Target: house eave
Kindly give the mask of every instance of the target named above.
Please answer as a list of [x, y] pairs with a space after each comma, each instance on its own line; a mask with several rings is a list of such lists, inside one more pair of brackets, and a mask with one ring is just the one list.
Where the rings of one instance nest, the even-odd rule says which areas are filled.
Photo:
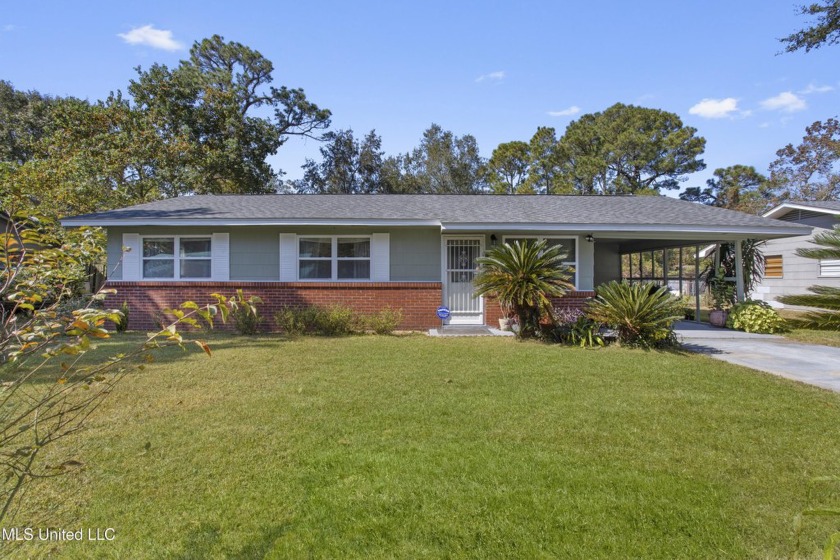
[[840, 215], [840, 211], [830, 209], [811, 206], [806, 204], [786, 203], [782, 203], [782, 204], [770, 210], [762, 215], [763, 217], [772, 218], [786, 214], [790, 210], [801, 210], [832, 215]]

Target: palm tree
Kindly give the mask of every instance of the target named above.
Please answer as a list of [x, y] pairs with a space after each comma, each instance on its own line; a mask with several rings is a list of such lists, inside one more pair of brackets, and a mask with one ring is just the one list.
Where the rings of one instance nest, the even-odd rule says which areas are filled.
[[[804, 328], [827, 330], [840, 330], [840, 288], [816, 285], [808, 288], [811, 294], [792, 295], [776, 298], [781, 302], [787, 305], [797, 305], [818, 308], [826, 311], [811, 311], [795, 323]], [[811, 242], [822, 247], [810, 248], [800, 248], [795, 252], [800, 256], [813, 259], [840, 259], [840, 225], [835, 225], [833, 230], [822, 232], [816, 235]]]
[[511, 244], [507, 243], [491, 248], [484, 257], [477, 259], [480, 269], [475, 279], [476, 296], [488, 295], [496, 298], [502, 306], [511, 309], [518, 318], [520, 327], [518, 335], [522, 338], [529, 338], [535, 336], [539, 329], [539, 323], [543, 313], [549, 311], [551, 307], [550, 298], [559, 297], [575, 287], [569, 282], [574, 270], [561, 262], [567, 257], [560, 245], [548, 247], [544, 239], [533, 244], [527, 241], [515, 241]]

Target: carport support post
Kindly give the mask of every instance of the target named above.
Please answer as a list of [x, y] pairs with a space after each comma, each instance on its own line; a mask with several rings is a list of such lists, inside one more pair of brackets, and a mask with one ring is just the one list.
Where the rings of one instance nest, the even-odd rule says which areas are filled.
[[700, 264], [700, 248], [699, 245], [695, 247], [695, 309], [695, 317], [694, 319], [696, 323], [700, 323]]
[[743, 260], [742, 249], [742, 242], [739, 240], [734, 241], [735, 255], [735, 271], [736, 291], [737, 301], [742, 302], [745, 300], [744, 285]]

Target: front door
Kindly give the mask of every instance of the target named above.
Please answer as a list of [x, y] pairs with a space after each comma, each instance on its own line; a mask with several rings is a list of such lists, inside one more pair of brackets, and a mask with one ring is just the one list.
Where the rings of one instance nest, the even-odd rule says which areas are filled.
[[476, 259], [483, 254], [483, 237], [444, 237], [444, 301], [451, 314], [447, 324], [483, 324], [483, 298], [474, 296], [475, 289], [473, 282], [476, 274], [477, 266]]

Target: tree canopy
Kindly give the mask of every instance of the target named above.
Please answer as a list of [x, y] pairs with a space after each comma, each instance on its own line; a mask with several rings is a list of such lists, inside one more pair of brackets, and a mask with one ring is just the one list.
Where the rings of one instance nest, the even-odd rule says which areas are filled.
[[715, 169], [713, 178], [707, 180], [707, 188], [691, 187], [680, 194], [680, 199], [698, 202], [713, 206], [752, 213], [761, 213], [773, 205], [776, 199], [774, 189], [768, 178], [756, 171], [753, 166], [735, 165], [729, 167]]
[[828, 45], [834, 45], [840, 42], [840, 0], [822, 0], [821, 4], [816, 2], [799, 7], [800, 15], [816, 16], [816, 22], [809, 26], [779, 40], [785, 44], [785, 52], [794, 52], [803, 48], [807, 52]]
[[325, 143], [320, 149], [322, 160], [319, 164], [308, 158], [304, 166], [304, 179], [292, 182], [291, 186], [296, 192], [318, 194], [371, 194], [386, 191], [382, 178], [383, 157], [384, 153], [381, 149], [381, 138], [372, 130], [360, 141], [355, 138], [352, 130], [340, 130], [324, 134]]
[[583, 116], [569, 125], [558, 146], [563, 179], [563, 190], [584, 194], [653, 194], [663, 190], [677, 189], [687, 174], [705, 169], [705, 163], [699, 157], [704, 151], [705, 139], [696, 135], [696, 128], [685, 126], [676, 114], [660, 110], [618, 103], [604, 111]]
[[[276, 191], [278, 175], [266, 161], [266, 157], [275, 153], [290, 136], [319, 137], [320, 132], [329, 126], [331, 113], [307, 100], [303, 90], [272, 86], [274, 65], [258, 52], [237, 42], [226, 42], [219, 34], [192, 45], [190, 57], [173, 70], [157, 63], [145, 71], [138, 68], [138, 77], [130, 83], [128, 90], [139, 109], [145, 113], [166, 142], [184, 144], [187, 148], [181, 180], [186, 190], [196, 193], [263, 193]], [[256, 116], [257, 109], [263, 114], [270, 110], [271, 116]]]
[[840, 122], [835, 118], [830, 118], [824, 121], [817, 121], [807, 127], [801, 144], [795, 147], [791, 143], [776, 152], [777, 158], [770, 166], [771, 180], [785, 193], [784, 197], [793, 199], [815, 201], [840, 199]]
[[527, 182], [529, 175], [530, 161], [531, 157], [529, 144], [521, 141], [513, 141], [506, 143], [500, 144], [493, 152], [487, 164], [487, 174], [492, 191], [497, 194], [511, 194], [534, 193]]

